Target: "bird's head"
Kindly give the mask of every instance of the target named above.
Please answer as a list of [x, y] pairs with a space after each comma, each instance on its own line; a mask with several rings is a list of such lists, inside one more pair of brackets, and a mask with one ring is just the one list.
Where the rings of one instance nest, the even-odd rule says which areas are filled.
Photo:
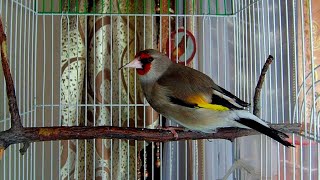
[[167, 56], [160, 52], [156, 50], [152, 49], [148, 49], [140, 51], [136, 54], [134, 60], [125, 65], [118, 69], [127, 68], [135, 68], [139, 76], [147, 76], [158, 75], [166, 70], [166, 68], [171, 62]]

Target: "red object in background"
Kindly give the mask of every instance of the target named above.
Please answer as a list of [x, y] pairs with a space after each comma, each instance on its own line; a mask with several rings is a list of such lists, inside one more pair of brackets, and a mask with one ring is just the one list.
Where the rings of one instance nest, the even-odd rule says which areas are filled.
[[289, 142], [293, 144], [293, 142], [295, 146], [304, 146], [317, 145], [317, 142], [316, 141], [312, 141], [312, 139], [310, 143], [310, 140], [306, 139], [303, 138], [302, 142], [300, 141], [300, 137], [296, 137], [294, 143], [292, 138], [288, 139], [288, 143]]
[[[183, 64], [189, 64], [193, 59], [195, 55], [196, 51], [196, 43], [195, 38], [191, 32], [183, 28], [179, 28], [178, 31], [175, 31], [171, 33], [170, 39], [168, 39], [166, 48], [166, 52], [169, 57], [173, 62], [177, 62], [177, 58], [178, 59], [178, 63]], [[178, 40], [178, 42], [175, 41]]]

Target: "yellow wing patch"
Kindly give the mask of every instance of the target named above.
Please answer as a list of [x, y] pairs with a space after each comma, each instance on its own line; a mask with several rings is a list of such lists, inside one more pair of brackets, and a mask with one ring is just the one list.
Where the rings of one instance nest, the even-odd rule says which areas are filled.
[[201, 95], [196, 95], [198, 96], [191, 96], [188, 98], [187, 99], [188, 102], [194, 103], [198, 105], [198, 107], [209, 109], [217, 111], [226, 111], [230, 109], [226, 107], [221, 105], [213, 104], [208, 103], [206, 99]]
[[230, 109], [226, 107], [221, 105], [211, 104], [198, 104], [199, 107], [213, 110], [218, 111], [226, 111]]

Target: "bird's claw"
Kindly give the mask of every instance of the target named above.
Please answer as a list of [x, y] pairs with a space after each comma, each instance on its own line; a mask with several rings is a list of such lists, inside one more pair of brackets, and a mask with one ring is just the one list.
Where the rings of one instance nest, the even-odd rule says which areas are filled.
[[178, 133], [175, 131], [177, 130], [181, 131], [182, 129], [182, 131], [186, 129], [182, 127], [174, 127], [170, 126], [166, 127], [162, 127], [159, 125], [158, 124], [157, 129], [167, 130], [171, 132], [176, 140], [178, 139]]

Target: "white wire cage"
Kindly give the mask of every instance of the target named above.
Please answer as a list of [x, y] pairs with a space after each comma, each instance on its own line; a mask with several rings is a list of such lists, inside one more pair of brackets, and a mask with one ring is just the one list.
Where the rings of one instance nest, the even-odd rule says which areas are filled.
[[[205, 1], [157, 0], [153, 1], [105, 0], [40, 0], [5, 0], [0, 2], [1, 14], [8, 40], [8, 54], [20, 110], [24, 126], [69, 126], [76, 125], [95, 126], [104, 125], [142, 127], [154, 128], [159, 122], [169, 125], [177, 125], [170, 121], [165, 121], [152, 110], [142, 95], [136, 74], [130, 70], [117, 71], [122, 64], [130, 61], [139, 49], [154, 48], [166, 53], [174, 60], [199, 70], [209, 75], [220, 85], [248, 102], [252, 102], [254, 89], [266, 58], [271, 54], [275, 60], [267, 73], [261, 96], [262, 118], [272, 123], [302, 123], [308, 132], [305, 137], [291, 135], [290, 139], [297, 147], [289, 149], [262, 135], [238, 138], [234, 143], [224, 140], [205, 140], [156, 143], [120, 140], [79, 140], [33, 143], [24, 156], [19, 154], [20, 145], [11, 146], [6, 150], [3, 158], [0, 162], [0, 179], [201, 179], [320, 179], [319, 165], [320, 161], [318, 140], [319, 118], [318, 91], [318, 54], [319, 22], [317, 8], [318, 2], [309, 0], [223, 0]], [[3, 77], [0, 81], [2, 89], [0, 110], [0, 125], [2, 131], [11, 128]], [[186, 51], [180, 55], [175, 54], [177, 49]]]

